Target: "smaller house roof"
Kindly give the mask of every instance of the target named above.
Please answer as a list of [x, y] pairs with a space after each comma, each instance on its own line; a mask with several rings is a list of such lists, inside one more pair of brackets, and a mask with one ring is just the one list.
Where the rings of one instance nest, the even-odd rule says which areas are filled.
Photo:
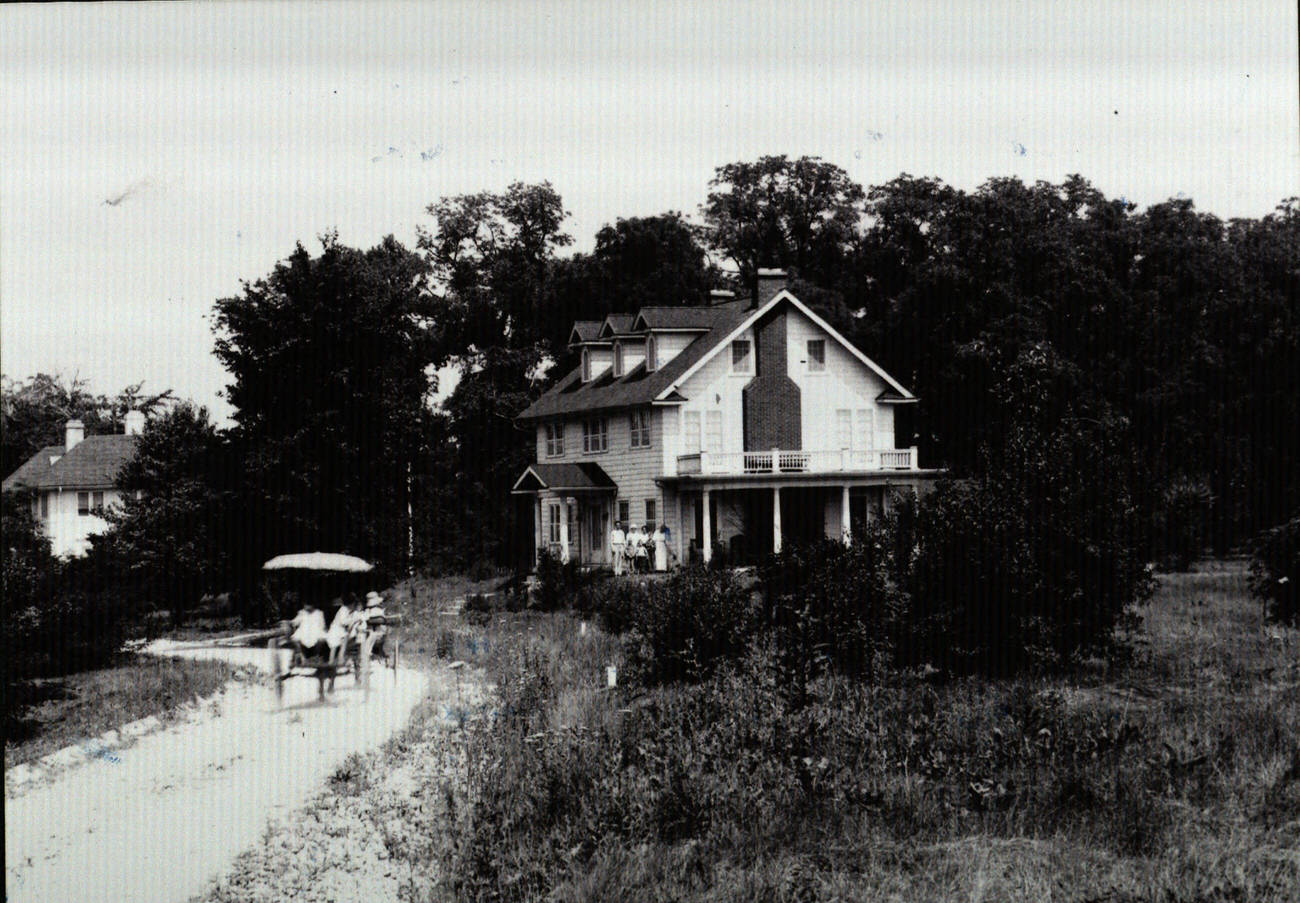
[[536, 463], [529, 466], [512, 487], [512, 492], [535, 492], [541, 490], [568, 491], [613, 490], [617, 488], [614, 482], [599, 465], [593, 462], [578, 462], [554, 463]]
[[53, 465], [49, 464], [49, 457], [62, 451], [63, 446], [51, 447], [41, 450], [4, 481], [3, 488], [58, 489], [106, 489], [114, 487], [120, 470], [134, 456], [138, 439], [136, 435], [115, 434], [87, 437], [61, 456]]
[[3, 490], [7, 491], [12, 489], [35, 488], [42, 475], [51, 468], [50, 458], [63, 455], [64, 445], [44, 447], [3, 480]]

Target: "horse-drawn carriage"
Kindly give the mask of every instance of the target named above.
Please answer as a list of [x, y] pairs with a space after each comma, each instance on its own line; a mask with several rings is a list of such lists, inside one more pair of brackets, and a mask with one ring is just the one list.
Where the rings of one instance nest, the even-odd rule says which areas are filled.
[[[317, 679], [320, 699], [333, 692], [336, 678], [352, 674], [355, 686], [369, 692], [375, 662], [391, 671], [395, 682], [398, 668], [399, 642], [395, 629], [400, 619], [371, 604], [346, 613], [344, 618], [337, 618], [337, 609], [329, 614], [343, 625], [332, 641], [319, 643], [308, 653], [291, 640], [293, 630], [290, 621], [283, 621], [279, 632], [267, 644], [272, 657], [272, 671], [277, 700], [283, 701], [285, 681], [299, 677], [311, 677]], [[305, 605], [327, 610], [327, 599], [337, 600], [342, 605], [364, 576], [373, 570], [373, 565], [359, 558], [333, 553], [305, 553], [279, 556], [265, 563], [262, 569], [292, 586], [287, 591], [303, 601]]]

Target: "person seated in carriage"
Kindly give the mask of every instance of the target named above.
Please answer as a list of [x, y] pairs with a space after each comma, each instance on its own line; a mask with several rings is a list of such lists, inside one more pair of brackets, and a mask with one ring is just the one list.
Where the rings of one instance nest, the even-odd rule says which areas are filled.
[[300, 661], [329, 658], [330, 652], [324, 614], [311, 600], [304, 602], [303, 606], [289, 624], [292, 628], [290, 639], [295, 651], [295, 659]]
[[383, 607], [384, 599], [378, 592], [370, 591], [366, 597], [365, 608], [356, 613], [355, 618], [357, 629], [361, 634], [368, 632], [374, 634], [375, 638], [372, 645], [372, 655], [381, 658], [385, 657], [384, 640], [387, 632], [386, 623], [386, 613]]
[[355, 595], [350, 593], [341, 600], [326, 636], [326, 642], [332, 653], [347, 642], [349, 638], [355, 636], [358, 619], [361, 614]]

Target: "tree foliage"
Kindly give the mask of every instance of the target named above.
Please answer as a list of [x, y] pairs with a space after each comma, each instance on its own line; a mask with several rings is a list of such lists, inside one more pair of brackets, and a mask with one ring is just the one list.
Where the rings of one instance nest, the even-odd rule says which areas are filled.
[[216, 302], [216, 355], [232, 376], [226, 396], [235, 410], [231, 449], [238, 475], [229, 528], [239, 569], [246, 573], [263, 559], [284, 552], [324, 549], [348, 552], [398, 566], [407, 560], [409, 476], [417, 460], [429, 453], [422, 433], [433, 387], [432, 367], [441, 323], [427, 286], [428, 267], [424, 259], [390, 237], [366, 252], [344, 246], [328, 234], [317, 257], [300, 246], [266, 277], [244, 285], [242, 294]]

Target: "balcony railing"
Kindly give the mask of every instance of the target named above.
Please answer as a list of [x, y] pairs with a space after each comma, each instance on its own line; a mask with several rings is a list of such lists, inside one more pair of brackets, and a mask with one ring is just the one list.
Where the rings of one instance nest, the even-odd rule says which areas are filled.
[[917, 469], [917, 449], [913, 447], [905, 449], [851, 450], [783, 450], [732, 452], [704, 452], [678, 456], [676, 460], [676, 475], [743, 475], [858, 472], [912, 470]]

